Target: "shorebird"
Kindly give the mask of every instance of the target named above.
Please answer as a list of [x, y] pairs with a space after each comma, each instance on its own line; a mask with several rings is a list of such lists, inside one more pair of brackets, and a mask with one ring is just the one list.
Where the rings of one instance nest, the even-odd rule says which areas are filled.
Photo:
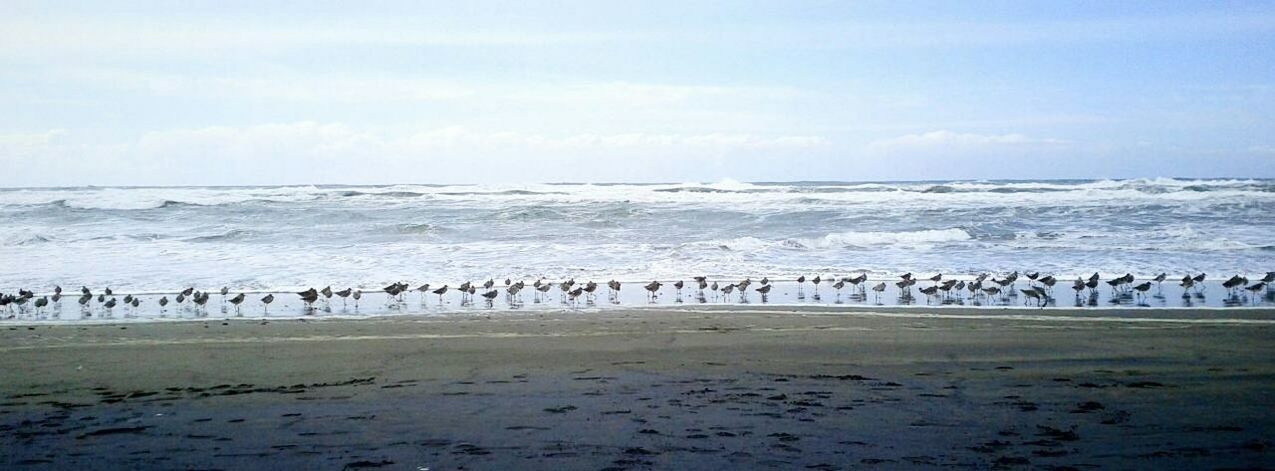
[[999, 287], [993, 286], [991, 287], [983, 288], [982, 290], [988, 298], [999, 295], [1003, 291]]
[[1235, 275], [1223, 282], [1222, 286], [1232, 293], [1243, 287], [1248, 283], [1248, 279], [1239, 275]]
[[841, 280], [838, 280], [837, 282], [833, 284], [833, 288], [837, 291], [837, 296], [840, 297], [840, 293], [841, 289], [845, 286], [845, 282]]
[[222, 302], [225, 302], [225, 298], [229, 292], [229, 288], [224, 286], [223, 286], [220, 291], [220, 295], [222, 299]]
[[760, 283], [763, 285], [767, 285], [770, 284], [770, 280], [766, 277], [765, 276], [761, 279]]
[[1270, 283], [1263, 281], [1259, 281], [1259, 282], [1249, 286], [1245, 287], [1244, 289], [1250, 292], [1253, 297], [1253, 302], [1256, 303], [1258, 299], [1258, 293], [1264, 290]]
[[1057, 281], [1055, 277], [1051, 275], [1042, 277], [1037, 280], [1046, 288], [1047, 292], [1052, 292], [1052, 290]]
[[62, 297], [59, 287], [59, 290], [54, 293], [51, 298], [51, 302], [59, 304]]
[[919, 291], [927, 296], [927, 304], [929, 298], [937, 295], [939, 289], [937, 285], [931, 285], [933, 286], [920, 288]]
[[1085, 284], [1085, 287], [1089, 289], [1091, 293], [1091, 295], [1095, 293], [1097, 287], [1100, 281], [1098, 278], [1091, 277]]
[[326, 300], [330, 300], [334, 293], [330, 285], [324, 287], [320, 292]]
[[201, 293], [197, 292], [193, 298], [192, 298], [196, 305], [200, 307], [204, 307], [210, 298], [210, 295], [206, 292]]
[[723, 294], [722, 299], [724, 301], [728, 300], [730, 295], [736, 287], [734, 284], [728, 284], [720, 289]]
[[1267, 272], [1264, 277], [1260, 281], [1263, 283], [1267, 283], [1269, 287], [1269, 283], [1275, 283], [1275, 272]]
[[313, 309], [313, 304], [318, 298], [318, 293], [313, 287], [305, 291], [297, 293], [301, 299], [308, 309]]
[[817, 300], [818, 292], [818, 288], [821, 281], [821, 277], [817, 274], [812, 280], [812, 284], [814, 288], [816, 297]]
[[535, 287], [537, 292], [535, 298], [536, 302], [539, 302], [552, 288], [552, 283], [543, 283]]
[[352, 289], [347, 287], [346, 289], [334, 292], [336, 295], [342, 298], [343, 304], [344, 308], [346, 304], [346, 299], [351, 295]]
[[362, 295], [362, 291], [360, 290], [356, 290], [352, 293], [351, 297], [355, 300], [355, 306], [356, 310], [358, 309], [359, 305], [359, 300], [361, 299]]
[[433, 291], [433, 295], [434, 294], [438, 295], [439, 299], [439, 303], [441, 306], [443, 295], [448, 291], [448, 285], [445, 285], [440, 288]]
[[584, 285], [583, 289], [586, 294], [586, 298], [592, 298], [598, 286], [596, 283], [590, 280]]
[[643, 287], [649, 292], [648, 297], [652, 303], [654, 302], [658, 291], [662, 285], [659, 281], [652, 281]]
[[[485, 290], [490, 290], [495, 284], [495, 283], [494, 279], [489, 279], [489, 280], [483, 283], [482, 288]], [[484, 293], [483, 296], [486, 297], [486, 293]], [[506, 286], [507, 286], [511, 285], [507, 283]]]
[[683, 280], [679, 280], [672, 284], [676, 291], [676, 296], [680, 298], [681, 296], [681, 291], [684, 286]]
[[847, 280], [850, 283], [857, 289], [858, 289], [862, 292], [864, 288], [862, 284], [867, 281], [867, 277], [866, 273], [863, 273], [858, 276]]
[[1159, 286], [1161, 283], [1167, 279], [1167, 273], [1162, 272], [1154, 277], [1152, 280], [1153, 281]]
[[462, 294], [462, 304], [465, 304], [469, 291], [472, 285], [469, 281], [465, 281], [458, 287], [458, 291]]
[[382, 288], [382, 289], [388, 296], [391, 301], [396, 300], [398, 296], [402, 291], [401, 287], [398, 283], [394, 283], [389, 285]]
[[566, 293], [570, 302], [574, 305], [577, 299], [583, 292], [583, 287], [577, 287]]
[[887, 286], [885, 282], [881, 282], [871, 288], [875, 293], [878, 300], [882, 292], [884, 292]]
[[940, 273], [929, 278], [930, 282], [931, 281], [937, 285], [938, 282], [942, 280], [942, 274]]
[[42, 297], [37, 299], [32, 303], [35, 309], [35, 313], [38, 315], [40, 313], [41, 309], [48, 305], [49, 301], [47, 297]]
[[492, 289], [481, 294], [485, 299], [489, 307], [494, 303], [494, 299], [500, 294], [497, 290]]
[[620, 282], [613, 279], [607, 282], [607, 286], [609, 291], [609, 298], [614, 301], [617, 299], [621, 286]]
[[[179, 294], [181, 294], [188, 298], [191, 298], [195, 290], [194, 287], [188, 287]], [[111, 290], [107, 287], [104, 292], [108, 295], [111, 295]]]
[[1179, 286], [1183, 288], [1183, 298], [1189, 297], [1188, 291], [1193, 287], [1195, 283], [1193, 279], [1188, 275], [1183, 278], [1180, 283]]
[[1036, 288], [1030, 288], [1022, 289], [1019, 291], [1024, 294], [1024, 305], [1027, 305], [1030, 300], [1034, 299], [1037, 303], [1039, 307], [1044, 308], [1044, 299], [1045, 297], [1043, 291]]
[[116, 299], [114, 298], [110, 298], [109, 300], [105, 302], [104, 306], [107, 310], [108, 312], [112, 310], [117, 304]]
[[1115, 295], [1117, 294], [1117, 288], [1123, 284], [1123, 277], [1122, 277], [1106, 281], [1106, 282], [1112, 289], [1112, 294]]
[[77, 301], [83, 309], [87, 309], [89, 303], [93, 298], [91, 294], [87, 293], [81, 296]]
[[268, 315], [268, 307], [275, 299], [273, 294], [268, 294], [260, 299], [264, 307], [264, 313]]
[[125, 295], [123, 299], [123, 303], [127, 305], [127, 304], [131, 304], [133, 297], [130, 293], [129, 295]]
[[235, 308], [237, 315], [240, 311], [239, 310], [240, 304], [244, 301], [245, 297], [245, 293], [240, 293], [233, 297], [229, 301]]
[[764, 285], [759, 287], [755, 289], [762, 297], [762, 303], [766, 302], [768, 294], [772, 290], [773, 285], [769, 284], [762, 284]]
[[163, 296], [158, 300], [158, 304], [159, 304], [161, 308], [161, 312], [163, 312], [165, 307], [166, 307], [169, 302], [167, 296]]
[[506, 285], [507, 301], [510, 305], [513, 305], [520, 300], [519, 292], [525, 287], [525, 283], [519, 280], [519, 282]]
[[1087, 286], [1086, 282], [1082, 278], [1077, 278], [1074, 282], [1072, 288], [1075, 292], [1077, 298], [1079, 298], [1081, 293]]
[[1133, 287], [1133, 289], [1139, 297], [1145, 298], [1145, 294], [1151, 287], [1152, 283], [1151, 281], [1147, 281]]
[[803, 274], [796, 279], [796, 281], [798, 284], [798, 290], [800, 291], [803, 289], [806, 278]]

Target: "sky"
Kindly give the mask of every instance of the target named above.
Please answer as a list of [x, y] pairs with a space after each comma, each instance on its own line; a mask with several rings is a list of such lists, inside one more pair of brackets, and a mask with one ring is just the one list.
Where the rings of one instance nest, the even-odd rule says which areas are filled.
[[460, 183], [884, 180], [1186, 177], [1275, 178], [1275, 2], [1210, 2], [1008, 1], [972, 2], [737, 1], [357, 2], [35, 2], [0, 0], [0, 186]]

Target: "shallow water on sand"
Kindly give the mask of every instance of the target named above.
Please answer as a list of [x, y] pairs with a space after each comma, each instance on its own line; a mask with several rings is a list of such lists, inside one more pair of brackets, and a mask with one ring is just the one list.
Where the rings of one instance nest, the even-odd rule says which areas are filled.
[[[651, 298], [639, 283], [624, 284], [615, 296], [601, 285], [592, 299], [582, 295], [573, 301], [556, 287], [541, 296], [529, 287], [517, 297], [508, 297], [502, 285], [497, 296], [490, 302], [478, 295], [464, 297], [453, 288], [442, 296], [414, 291], [395, 298], [381, 292], [365, 292], [361, 301], [322, 298], [312, 306], [306, 306], [294, 292], [252, 292], [238, 309], [215, 293], [203, 308], [188, 301], [160, 308], [158, 301], [162, 296], [174, 301], [177, 293], [152, 293], [132, 295], [142, 300], [137, 308], [121, 304], [128, 293], [116, 292], [105, 300], [117, 299], [117, 307], [109, 309], [95, 297], [85, 306], [77, 305], [74, 295], [37, 312], [29, 303], [18, 309], [0, 310], [1, 322], [63, 322], [189, 320], [238, 317], [253, 318], [368, 317], [402, 315], [508, 314], [657, 307], [747, 307], [773, 306], [779, 309], [798, 307], [954, 307], [1013, 308], [1027, 313], [1062, 308], [1078, 308], [1098, 312], [1114, 309], [1161, 308], [1221, 308], [1230, 311], [1275, 307], [1275, 289], [1252, 293], [1242, 290], [1229, 291], [1218, 282], [1206, 282], [1201, 289], [1185, 290], [1169, 281], [1141, 296], [1130, 290], [1112, 290], [1104, 284], [1098, 289], [1077, 294], [1068, 287], [1056, 286], [1051, 298], [1042, 305], [1022, 294], [1021, 289], [1029, 287], [1026, 280], [1019, 280], [1008, 294], [971, 296], [969, 291], [937, 296], [923, 295], [918, 289], [932, 285], [927, 280], [905, 291], [890, 283], [879, 295], [870, 289], [856, 289], [848, 284], [839, 292], [825, 281], [817, 291], [811, 283], [798, 284], [792, 281], [772, 282], [770, 292], [764, 296], [756, 291], [756, 281], [744, 297], [737, 290], [729, 294], [686, 287], [680, 293], [667, 283]], [[1196, 317], [1204, 319], [1233, 317], [1222, 313], [1208, 312]], [[267, 308], [259, 299], [271, 293], [277, 299]], [[862, 286], [876, 285], [877, 281], [870, 280]], [[231, 292], [227, 299], [239, 293]]]

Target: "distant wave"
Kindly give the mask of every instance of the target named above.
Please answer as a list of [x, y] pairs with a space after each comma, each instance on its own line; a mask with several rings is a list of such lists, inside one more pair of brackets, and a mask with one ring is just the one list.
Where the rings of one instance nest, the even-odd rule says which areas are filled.
[[185, 241], [190, 242], [202, 243], [211, 242], [220, 242], [246, 239], [254, 235], [255, 233], [251, 231], [238, 229], [234, 229], [220, 234], [187, 238]]

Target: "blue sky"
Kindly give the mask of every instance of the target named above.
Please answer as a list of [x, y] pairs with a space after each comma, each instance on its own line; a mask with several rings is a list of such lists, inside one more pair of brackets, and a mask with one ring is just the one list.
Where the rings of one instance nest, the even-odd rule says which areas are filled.
[[7, 1], [0, 25], [0, 158], [7, 186], [359, 183], [501, 183], [566, 181], [871, 180], [1035, 178], [1218, 177], [1275, 177], [1275, 3], [1263, 2], [543, 2], [369, 3], [245, 2], [115, 2], [59, 3]]

